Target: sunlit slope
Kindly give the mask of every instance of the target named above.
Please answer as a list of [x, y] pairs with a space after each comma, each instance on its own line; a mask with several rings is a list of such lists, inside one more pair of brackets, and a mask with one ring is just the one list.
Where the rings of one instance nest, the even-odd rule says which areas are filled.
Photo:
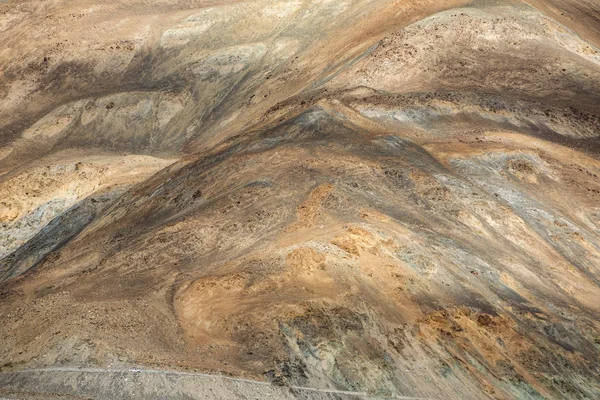
[[[173, 2], [128, 6], [118, 17], [106, 10], [122, 10], [119, 5], [68, 6], [70, 10], [114, 24], [116, 28], [96, 39], [145, 37], [129, 61], [114, 57], [94, 59], [90, 43], [71, 43], [73, 57], [89, 58], [91, 67], [82, 75], [56, 72], [61, 88], [40, 86], [6, 104], [0, 184], [2, 215], [0, 278], [0, 360], [5, 369], [46, 366], [137, 366], [217, 372], [285, 384], [392, 395], [454, 399], [597, 398], [600, 355], [600, 160], [597, 153], [600, 128], [600, 55], [597, 32], [580, 22], [597, 20], [600, 10], [591, 2], [478, 1], [470, 2], [309, 2], [198, 4], [191, 11]], [[40, 82], [7, 58], [4, 87]], [[20, 31], [33, 17], [7, 21], [2, 35]], [[28, 52], [11, 46], [4, 53], [40, 58], [41, 49]], [[66, 6], [42, 4], [32, 14], [42, 16]], [[31, 7], [7, 4], [8, 10]], [[47, 28], [60, 36], [64, 29]]]

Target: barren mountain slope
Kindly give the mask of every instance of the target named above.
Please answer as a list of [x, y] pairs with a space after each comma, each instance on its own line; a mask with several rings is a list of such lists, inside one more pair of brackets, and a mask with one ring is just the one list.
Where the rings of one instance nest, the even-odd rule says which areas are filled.
[[[0, 221], [0, 362], [4, 372], [41, 367], [149, 368], [220, 373], [286, 385], [438, 399], [600, 398], [600, 91], [600, 6], [592, 1], [405, 1], [176, 1], [112, 3], [88, 0], [75, 3], [54, 1], [0, 3]], [[39, 379], [3, 381], [6, 393], [44, 391]]]

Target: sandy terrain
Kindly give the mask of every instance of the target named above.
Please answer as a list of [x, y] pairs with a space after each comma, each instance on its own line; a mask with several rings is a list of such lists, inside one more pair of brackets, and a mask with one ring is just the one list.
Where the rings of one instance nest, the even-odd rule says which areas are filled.
[[[397, 396], [436, 399], [597, 399], [600, 392], [600, 5], [591, 0], [558, 0], [194, 1], [16, 1], [0, 2], [0, 220], [0, 371], [1, 395], [16, 398], [115, 398], [114, 387], [122, 387], [121, 398], [139, 398], [141, 379], [158, 399], [173, 384], [172, 398], [354, 398]], [[133, 368], [188, 372], [183, 378], [126, 372]], [[279, 386], [201, 377], [195, 373], [220, 374]], [[102, 377], [76, 369], [109, 370]], [[293, 386], [321, 389], [317, 392], [294, 391]]]

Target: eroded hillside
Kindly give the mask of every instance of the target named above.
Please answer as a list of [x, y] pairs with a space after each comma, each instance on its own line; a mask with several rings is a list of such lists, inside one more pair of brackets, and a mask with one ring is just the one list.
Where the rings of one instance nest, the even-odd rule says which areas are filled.
[[[0, 362], [3, 372], [48, 367], [126, 368], [137, 367], [217, 373], [286, 385], [434, 399], [600, 398], [600, 71], [600, 6], [592, 1], [551, 0], [441, 1], [176, 1], [112, 3], [86, 0], [77, 3], [38, 1], [0, 3], [0, 284]], [[40, 385], [33, 380], [12, 385], [11, 394]]]

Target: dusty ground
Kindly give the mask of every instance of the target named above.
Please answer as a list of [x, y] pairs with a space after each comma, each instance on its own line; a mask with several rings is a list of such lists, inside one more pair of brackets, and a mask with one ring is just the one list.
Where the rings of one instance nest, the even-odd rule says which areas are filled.
[[[132, 366], [219, 373], [280, 384], [362, 392], [380, 396], [400, 395], [441, 399], [594, 399], [600, 397], [600, 144], [600, 6], [592, 1], [553, 0], [527, 1], [176, 1], [115, 3], [85, 0], [76, 3], [37, 1], [0, 3], [0, 320], [0, 363], [3, 371], [48, 367], [128, 368]], [[119, 379], [118, 375], [90, 385], [98, 393]], [[21, 376], [18, 390], [26, 390], [28, 381]]]

